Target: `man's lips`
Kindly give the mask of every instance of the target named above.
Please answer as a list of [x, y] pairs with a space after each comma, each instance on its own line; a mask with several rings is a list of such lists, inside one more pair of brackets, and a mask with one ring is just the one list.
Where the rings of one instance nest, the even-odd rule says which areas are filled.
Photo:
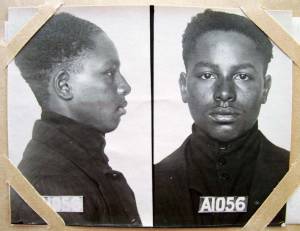
[[117, 107], [117, 112], [121, 115], [127, 114], [125, 113], [127, 112], [125, 108], [127, 105], [127, 101], [123, 101], [120, 105], [120, 106]]
[[235, 122], [240, 115], [241, 114], [238, 110], [231, 108], [221, 108], [221, 107], [213, 110], [209, 113], [209, 117], [215, 122], [220, 123], [231, 123]]

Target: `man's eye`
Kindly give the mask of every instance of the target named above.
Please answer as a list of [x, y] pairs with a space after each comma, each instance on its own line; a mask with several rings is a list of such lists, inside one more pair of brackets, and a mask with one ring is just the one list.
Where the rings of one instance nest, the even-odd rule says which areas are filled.
[[235, 74], [233, 77], [234, 80], [249, 80], [250, 78], [248, 74], [242, 73], [237, 73], [239, 74]]
[[204, 80], [215, 79], [216, 79], [216, 76], [212, 73], [207, 72], [199, 75], [198, 76], [198, 77]]
[[113, 70], [109, 70], [105, 72], [104, 71], [104, 75], [106, 75], [108, 77], [113, 77], [115, 75], [115, 71]]

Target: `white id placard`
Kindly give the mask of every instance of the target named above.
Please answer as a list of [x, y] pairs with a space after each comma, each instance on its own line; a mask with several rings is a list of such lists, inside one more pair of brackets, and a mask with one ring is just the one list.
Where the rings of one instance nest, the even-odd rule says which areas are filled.
[[83, 196], [43, 196], [43, 197], [52, 208], [57, 212], [83, 212]]
[[234, 196], [222, 197], [206, 196], [204, 197], [200, 197], [198, 213], [232, 213], [247, 212], [248, 197], [246, 196]]

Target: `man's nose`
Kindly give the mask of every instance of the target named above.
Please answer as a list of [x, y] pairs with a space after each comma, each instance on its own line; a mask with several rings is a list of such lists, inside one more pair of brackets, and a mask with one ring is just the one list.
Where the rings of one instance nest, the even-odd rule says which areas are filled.
[[220, 102], [232, 102], [236, 100], [236, 92], [234, 84], [232, 80], [221, 79], [215, 84], [217, 84], [215, 88], [214, 97], [215, 101]]
[[120, 95], [124, 95], [124, 96], [129, 94], [131, 92], [131, 88], [130, 86], [122, 74], [120, 72], [119, 77], [118, 84], [118, 88], [117, 90]]

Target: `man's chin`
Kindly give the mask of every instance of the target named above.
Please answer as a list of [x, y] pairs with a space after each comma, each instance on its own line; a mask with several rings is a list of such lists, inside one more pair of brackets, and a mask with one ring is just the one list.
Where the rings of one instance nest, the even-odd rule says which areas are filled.
[[119, 126], [120, 120], [118, 120], [114, 121], [106, 122], [104, 125], [103, 121], [94, 121], [94, 123], [84, 123], [84, 124], [93, 128], [97, 130], [103, 134], [108, 133], [113, 131]]
[[230, 142], [242, 136], [242, 132], [239, 132], [239, 129], [233, 124], [223, 124], [210, 129], [209, 132], [210, 137], [220, 142], [225, 143]]
[[[103, 133], [109, 133], [117, 129], [120, 123], [120, 120], [114, 122], [113, 123], [107, 124], [105, 124], [107, 125], [101, 128], [101, 129]], [[100, 131], [100, 128], [99, 129]]]
[[115, 128], [111, 128], [107, 129], [102, 133], [105, 133], [103, 134], [112, 132], [117, 129], [117, 125]]

